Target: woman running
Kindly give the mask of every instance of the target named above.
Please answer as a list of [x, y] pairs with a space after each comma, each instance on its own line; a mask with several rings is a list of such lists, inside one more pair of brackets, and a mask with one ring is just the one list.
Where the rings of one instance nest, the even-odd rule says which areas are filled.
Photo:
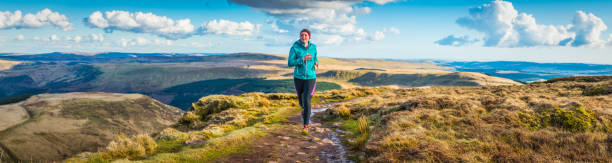
[[307, 29], [301, 30], [299, 35], [300, 39], [296, 41], [293, 45], [290, 50], [288, 61], [288, 67], [294, 67], [294, 87], [298, 97], [300, 106], [303, 108], [302, 116], [303, 120], [304, 129], [307, 133], [309, 129], [309, 125], [311, 110], [311, 98], [316, 88], [316, 69], [318, 69], [318, 61], [317, 54], [316, 45], [310, 42], [311, 32]]

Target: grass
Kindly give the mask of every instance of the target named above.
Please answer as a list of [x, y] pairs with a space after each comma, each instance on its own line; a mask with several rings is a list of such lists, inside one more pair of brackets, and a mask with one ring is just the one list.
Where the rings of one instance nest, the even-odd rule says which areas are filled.
[[612, 94], [612, 83], [606, 83], [608, 84], [595, 85], [586, 87], [584, 91], [583, 90], [583, 95], [588, 96], [594, 96], [607, 95]]
[[442, 87], [399, 89], [372, 89], [373, 93], [347, 103], [336, 105], [328, 110], [323, 119], [327, 123], [342, 122], [340, 128], [353, 133], [345, 136], [343, 141], [349, 145], [354, 161], [383, 162], [546, 162], [550, 161], [567, 162], [610, 162], [612, 157], [607, 148], [610, 138], [612, 116], [604, 109], [612, 107], [612, 98], [600, 95], [590, 96], [582, 93], [592, 87], [605, 87], [611, 84], [609, 80], [593, 80], [585, 79], [512, 86], [463, 87]]
[[[26, 121], [0, 132], [0, 138], [6, 149], [16, 154], [12, 159], [17, 162], [29, 160], [34, 161], [59, 161], [68, 156], [74, 155], [81, 151], [90, 151], [105, 147], [113, 139], [112, 135], [120, 132], [129, 135], [134, 135], [146, 132], [157, 132], [179, 119], [182, 114], [176, 109], [140, 95], [125, 95], [101, 93], [69, 93], [65, 94], [47, 94], [39, 95], [25, 103], [21, 105], [32, 117]], [[133, 152], [138, 152], [143, 148], [147, 154], [147, 147], [141, 148], [132, 141], [120, 141], [116, 139], [112, 149], [129, 149]], [[142, 139], [137, 139], [142, 145], [147, 143]], [[19, 152], [21, 151], [37, 151], [35, 152]], [[111, 159], [114, 154], [108, 154]], [[140, 155], [137, 153], [129, 155]]]
[[[117, 143], [111, 143], [107, 149], [94, 153], [87, 153], [71, 159], [70, 162], [107, 162], [119, 160], [123, 162], [204, 162], [213, 160], [226, 155], [248, 152], [250, 145], [248, 140], [266, 135], [270, 131], [282, 128], [281, 122], [288, 121], [288, 117], [302, 111], [297, 105], [296, 95], [284, 93], [265, 94], [261, 93], [248, 93], [239, 96], [217, 95], [204, 97], [193, 104], [192, 111], [185, 113], [179, 122], [171, 128], [167, 128], [158, 133], [152, 135], [156, 139], [154, 149], [144, 148], [145, 158], [142, 153], [142, 148], [132, 147], [133, 144], [125, 143], [117, 148]], [[329, 99], [342, 100], [360, 97], [375, 93], [372, 88], [360, 88], [358, 89], [346, 89], [334, 91], [326, 91], [317, 94], [322, 99]], [[110, 155], [106, 154], [109, 149], [135, 149], [133, 150], [118, 150], [119, 154]], [[338, 99], [335, 95], [344, 95]], [[201, 142], [199, 143], [187, 143], [189, 142]]]
[[[612, 116], [601, 108], [612, 108], [612, 98], [605, 96], [585, 96], [582, 92], [590, 86], [607, 85], [608, 81], [590, 82], [563, 81], [552, 83], [537, 83], [513, 86], [461, 87], [443, 87], [396, 89], [386, 87], [374, 88], [358, 88], [334, 90], [317, 93], [315, 98], [322, 103], [345, 101], [327, 110], [323, 119], [326, 123], [340, 122], [342, 130], [350, 132], [342, 137], [352, 153], [351, 158], [358, 162], [362, 161], [383, 162], [544, 162], [548, 161], [569, 162], [610, 162], [609, 146], [612, 121]], [[264, 125], [271, 128], [280, 128], [279, 122], [287, 121], [287, 117], [300, 111], [296, 104], [295, 95], [284, 93], [265, 94], [261, 93], [249, 93], [238, 96], [217, 95], [204, 97], [193, 104], [192, 111], [184, 115], [181, 121], [171, 129], [167, 129], [156, 135], [156, 153], [145, 159], [128, 159], [123, 161], [154, 162], [201, 162], [212, 161], [225, 155], [248, 152], [250, 139], [265, 135]], [[179, 143], [198, 140], [206, 142], [196, 145], [179, 145]]]
[[[188, 109], [192, 102], [203, 96], [218, 94], [242, 94], [248, 92], [278, 93], [294, 93], [293, 80], [284, 79], [282, 80], [269, 80], [254, 78], [247, 78], [245, 79], [218, 79], [201, 81], [179, 85], [165, 89], [163, 92], [167, 94], [176, 94], [176, 96], [170, 104], [178, 107], [182, 109]], [[341, 89], [340, 85], [330, 82], [319, 82], [317, 84], [317, 91], [322, 92], [328, 90]]]
[[[113, 160], [120, 159], [141, 159], [146, 156], [154, 154], [157, 147], [155, 140], [147, 135], [138, 135], [128, 138], [126, 135], [122, 134], [116, 136], [114, 140], [109, 143], [103, 150], [96, 153], [87, 153], [81, 154], [81, 157], [87, 158], [86, 162], [109, 162]], [[75, 159], [70, 159], [65, 162], [80, 162], [83, 160]]]
[[309, 134], [307, 130], [305, 129], [303, 129], [303, 131], [302, 129], [300, 133], [305, 136], [307, 136]]

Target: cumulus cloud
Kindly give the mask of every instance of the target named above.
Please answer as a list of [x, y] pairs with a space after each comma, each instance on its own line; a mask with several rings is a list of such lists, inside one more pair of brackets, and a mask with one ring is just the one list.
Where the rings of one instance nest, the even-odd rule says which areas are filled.
[[612, 46], [612, 35], [611, 33], [608, 37], [607, 44], [605, 45], [609, 46]]
[[24, 35], [20, 34], [16, 36], [15, 40], [24, 40], [25, 39]]
[[83, 20], [85, 24], [91, 27], [100, 28], [109, 33], [116, 30], [140, 33], [149, 33], [169, 39], [180, 39], [189, 37], [195, 32], [195, 27], [191, 24], [190, 19], [186, 19], [174, 20], [164, 16], [160, 16], [150, 13], [137, 12], [133, 13], [125, 11], [119, 11], [116, 10], [112, 11], [107, 11], [103, 13], [99, 11], [94, 12], [88, 17]]
[[205, 34], [213, 34], [236, 35], [253, 35], [257, 32], [258, 32], [261, 25], [259, 24], [255, 25], [247, 21], [241, 22], [235, 22], [227, 20], [221, 19], [219, 20], [213, 20], [201, 25], [201, 32]]
[[[394, 27], [392, 27], [388, 29], [388, 33], [389, 32], [393, 34], [400, 34], [400, 30]], [[387, 29], [384, 30], [387, 31]]]
[[55, 34], [51, 34], [53, 35], [49, 36], [48, 41], [58, 41], [59, 39], [59, 37]]
[[208, 43], [192, 42], [188, 44], [184, 44], [183, 46], [194, 47], [201, 48], [208, 47], [212, 47], [213, 45], [212, 43], [208, 42]]
[[122, 38], [116, 42], [119, 45], [123, 47], [132, 46], [144, 46], [148, 45], [163, 46], [169, 46], [173, 44], [171, 40], [166, 40], [158, 39], [150, 40], [145, 38], [139, 37], [131, 39]]
[[[586, 13], [578, 10], [571, 24], [565, 25], [545, 25], [537, 24], [533, 15], [525, 13], [519, 13], [510, 2], [502, 1], [493, 1], [493, 2], [469, 9], [469, 16], [460, 18], [455, 22], [460, 26], [480, 32], [484, 34], [484, 46], [505, 47], [522, 47], [545, 46], [565, 46], [569, 45], [574, 46], [595, 46], [600, 45], [604, 42], [600, 38], [601, 33], [607, 28], [601, 19], [590, 13]], [[453, 38], [450, 36], [439, 41], [443, 40], [452, 42]], [[448, 44], [455, 46], [458, 44]]]
[[44, 9], [34, 14], [28, 13], [22, 16], [22, 12], [19, 10], [12, 12], [8, 11], [0, 12], [0, 29], [11, 29], [34, 28], [39, 28], [48, 25], [54, 26], [62, 29], [66, 31], [73, 29], [73, 25], [69, 22], [67, 17], [57, 12], [54, 12], [49, 9]]
[[604, 43], [600, 38], [601, 33], [607, 29], [607, 27], [602, 20], [591, 13], [585, 13], [582, 11], [577, 11], [577, 12], [572, 22], [573, 24], [569, 31], [575, 32], [575, 36], [571, 45], [574, 46], [578, 46], [595, 44], [598, 45]]
[[450, 35], [446, 37], [437, 41], [434, 42], [437, 44], [447, 46], [462, 46], [471, 43], [475, 42], [478, 40], [469, 39], [469, 37], [467, 36], [460, 36]]
[[97, 33], [99, 34], [82, 35], [72, 36], [66, 36], [65, 39], [67, 41], [72, 41], [76, 43], [85, 42], [102, 42], [104, 41], [104, 37], [102, 33]]
[[[365, 0], [337, 0], [333, 1], [325, 0], [296, 0], [292, 1], [282, 0], [262, 0], [258, 1], [244, 0], [228, 0], [231, 2], [252, 7], [278, 19], [275, 26], [281, 29], [286, 29], [290, 31], [298, 31], [303, 28], [307, 28], [318, 34], [317, 37], [313, 36], [313, 39], [321, 39], [320, 42], [337, 44], [347, 41], [357, 41], [374, 38], [378, 35], [376, 34], [369, 36], [363, 28], [357, 27], [356, 15], [368, 14], [372, 10], [368, 7], [362, 7], [354, 6], [355, 4], [363, 2]], [[382, 5], [396, 0], [369, 0], [372, 2]]]
[[221, 19], [219, 20], [213, 20], [202, 24], [200, 28], [196, 29], [189, 19], [174, 20], [165, 16], [159, 16], [151, 13], [119, 11], [116, 10], [112, 11], [107, 11], [103, 13], [99, 11], [95, 11], [82, 21], [90, 27], [103, 29], [105, 32], [110, 33], [116, 30], [137, 33], [148, 33], [172, 40], [188, 38], [194, 35], [216, 34], [231, 35], [252, 35], [256, 33], [262, 25], [258, 24], [253, 24], [247, 21], [241, 22], [235, 22]]
[[385, 38], [385, 34], [381, 31], [375, 31], [374, 35], [370, 36], [369, 39], [373, 41], [381, 40]]
[[90, 37], [92, 41], [96, 41], [103, 42], [104, 40], [104, 36], [100, 33], [98, 34], [91, 34]]
[[391, 28], [385, 28], [381, 31], [377, 30], [372, 34], [367, 36], [367, 39], [371, 41], [375, 41], [382, 40], [387, 36], [385, 35], [389, 33], [392, 34], [398, 34], [400, 33], [399, 29], [398, 29], [394, 27], [389, 27]]
[[270, 26], [274, 32], [279, 33], [287, 33], [288, 31], [289, 30], [279, 28], [276, 22], [272, 21], [268, 19], [266, 20], [266, 24], [270, 25]]

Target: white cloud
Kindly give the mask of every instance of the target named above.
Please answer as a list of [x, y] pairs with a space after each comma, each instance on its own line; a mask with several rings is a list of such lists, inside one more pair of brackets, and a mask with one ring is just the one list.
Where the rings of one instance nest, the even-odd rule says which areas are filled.
[[[290, 31], [298, 31], [304, 28], [310, 29], [313, 33], [312, 39], [323, 38], [320, 40], [316, 40], [325, 43], [331, 43], [335, 44], [347, 41], [359, 41], [368, 38], [372, 38], [377, 35], [372, 36], [368, 36], [364, 29], [357, 26], [356, 15], [370, 14], [372, 8], [355, 6], [354, 5], [362, 2], [365, 0], [336, 0], [332, 1], [326, 0], [296, 0], [292, 1], [282, 0], [262, 0], [258, 1], [246, 0], [228, 0], [231, 2], [252, 7], [278, 19], [276, 22], [276, 27]], [[397, 0], [369, 0], [378, 4], [383, 4]]]
[[201, 25], [201, 32], [204, 34], [213, 34], [236, 35], [253, 35], [258, 32], [261, 25], [259, 24], [255, 25], [247, 21], [241, 22], [235, 22], [227, 20], [221, 19], [219, 20], [213, 20]]
[[393, 34], [400, 34], [400, 30], [394, 27], [390, 27], [388, 30], [388, 32], [392, 33]]
[[373, 41], [381, 40], [385, 38], [385, 34], [381, 31], [375, 31], [374, 35], [372, 37], [371, 35], [369, 39]]
[[137, 45], [141, 45], [140, 46], [149, 44], [149, 41], [146, 39], [142, 38], [138, 37], [140, 38], [136, 38], [135, 41], [137, 44]]
[[94, 12], [88, 17], [84, 19], [85, 24], [95, 28], [99, 28], [103, 29], [107, 32], [111, 32], [115, 30], [126, 31], [138, 33], [148, 33], [169, 39], [178, 39], [190, 37], [195, 32], [195, 27], [191, 24], [190, 19], [173, 20], [164, 16], [158, 16], [151, 13], [146, 13], [138, 12], [132, 13], [125, 11], [115, 11], [108, 11], [103, 14], [99, 11]]
[[159, 39], [150, 40], [145, 38], [140, 37], [136, 37], [138, 38], [130, 39], [122, 38], [116, 42], [119, 45], [123, 47], [132, 46], [145, 46], [149, 45], [162, 46], [169, 46], [173, 44], [171, 40]]
[[396, 0], [370, 0], [368, 1], [374, 2], [378, 4], [385, 4], [391, 2], [398, 1]]
[[461, 46], [472, 43], [478, 41], [470, 39], [468, 36], [458, 36], [450, 35], [446, 37], [437, 41], [434, 42], [437, 44], [447, 46]]
[[[91, 27], [103, 29], [104, 31], [109, 33], [115, 31], [115, 30], [138, 33], [147, 33], [156, 35], [171, 40], [182, 39], [190, 37], [194, 35], [217, 34], [228, 35], [252, 35], [256, 34], [261, 26], [260, 24], [253, 24], [247, 21], [241, 22], [235, 22], [221, 19], [219, 20], [213, 20], [202, 24], [198, 31], [191, 23], [190, 19], [186, 19], [174, 20], [164, 16], [160, 16], [150, 13], [136, 12], [132, 13], [125, 11], [107, 11], [103, 13], [99, 11], [94, 12], [88, 17], [84, 19], [85, 24]], [[138, 44], [137, 41], [133, 44]]]
[[51, 34], [53, 35], [49, 36], [48, 41], [58, 41], [59, 39], [57, 35], [55, 34]]
[[36, 40], [40, 40], [40, 37], [36, 36], [35, 36], [31, 39]]
[[3, 12], [0, 12], [0, 29], [8, 29], [35, 28], [39, 28], [43, 26], [50, 25], [60, 28], [66, 31], [73, 29], [73, 25], [69, 22], [67, 16], [57, 13], [59, 12], [54, 12], [49, 9], [44, 9], [34, 14], [28, 13], [22, 16], [22, 11], [18, 10], [14, 12], [7, 11]]
[[87, 42], [102, 42], [104, 41], [104, 37], [102, 33], [97, 33], [99, 34], [91, 33], [93, 34], [85, 35], [67, 36], [65, 38], [66, 41], [72, 41], [76, 43]]
[[73, 38], [74, 42], [79, 43], [82, 39], [82, 37], [80, 36], [76, 36]]
[[117, 42], [123, 47], [127, 47], [129, 42], [128, 41], [127, 39], [123, 38], [122, 38]]
[[[192, 42], [187, 46], [191, 47], [203, 48], [206, 47], [212, 47], [213, 45], [212, 43], [208, 42], [208, 43]], [[186, 46], [188, 45], [184, 45]]]
[[24, 35], [20, 34], [16, 36], [15, 40], [24, 40], [25, 39]]
[[[541, 25], [536, 23], [536, 19], [532, 15], [524, 13], [520, 13], [513, 7], [512, 3], [504, 1], [493, 1], [491, 3], [469, 9], [469, 16], [457, 19], [456, 23], [466, 28], [475, 30], [484, 34], [484, 46], [507, 47], [521, 47], [544, 46], [565, 46], [569, 45], [574, 46], [595, 46], [600, 45], [604, 42], [600, 38], [601, 32], [607, 28], [601, 19], [590, 13], [588, 14], [581, 11], [577, 12], [572, 23], [567, 25], [560, 26], [550, 25]], [[454, 39], [450, 36], [439, 41]], [[459, 44], [447, 44], [455, 46]], [[438, 44], [443, 45], [443, 43]]]
[[320, 35], [319, 37], [321, 38], [322, 42], [321, 42], [322, 44], [333, 45], [337, 45], [343, 43], [345, 40], [345, 38], [339, 35]]
[[104, 41], [104, 37], [102, 33], [98, 33], [100, 34], [91, 34], [90, 37], [92, 41], [97, 41], [102, 42]]
[[570, 29], [570, 31], [575, 32], [575, 36], [573, 41], [571, 45], [573, 46], [594, 45], [600, 45], [604, 43], [600, 38], [601, 33], [607, 29], [607, 27], [602, 20], [591, 13], [585, 13], [582, 11], [577, 11], [577, 12], [573, 20], [573, 25]]
[[608, 37], [607, 44], [605, 45], [609, 46], [612, 46], [612, 35], [611, 33]]
[[280, 29], [276, 23], [272, 21], [268, 20], [266, 20], [266, 24], [269, 24], [273, 31], [279, 33], [286, 33], [289, 31], [285, 29]]

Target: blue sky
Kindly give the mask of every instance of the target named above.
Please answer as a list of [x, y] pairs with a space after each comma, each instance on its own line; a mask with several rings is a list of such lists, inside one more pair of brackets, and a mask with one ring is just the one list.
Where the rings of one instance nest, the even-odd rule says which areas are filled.
[[239, 52], [287, 53], [290, 45], [299, 37], [297, 33], [302, 27], [313, 30], [312, 41], [318, 45], [320, 56], [355, 58], [432, 59], [469, 61], [487, 61], [500, 60], [550, 62], [574, 62], [612, 64], [612, 44], [611, 33], [607, 23], [612, 22], [612, 1], [599, 0], [581, 1], [524, 0], [516, 1], [446, 0], [350, 0], [329, 2], [317, 0], [299, 0], [295, 1], [273, 0], [250, 1], [246, 0], [133, 0], [129, 1], [109, 0], [2, 0], [0, 7], [0, 52], [35, 53], [58, 51], [99, 52], [113, 51], [128, 52], [224, 53]]

